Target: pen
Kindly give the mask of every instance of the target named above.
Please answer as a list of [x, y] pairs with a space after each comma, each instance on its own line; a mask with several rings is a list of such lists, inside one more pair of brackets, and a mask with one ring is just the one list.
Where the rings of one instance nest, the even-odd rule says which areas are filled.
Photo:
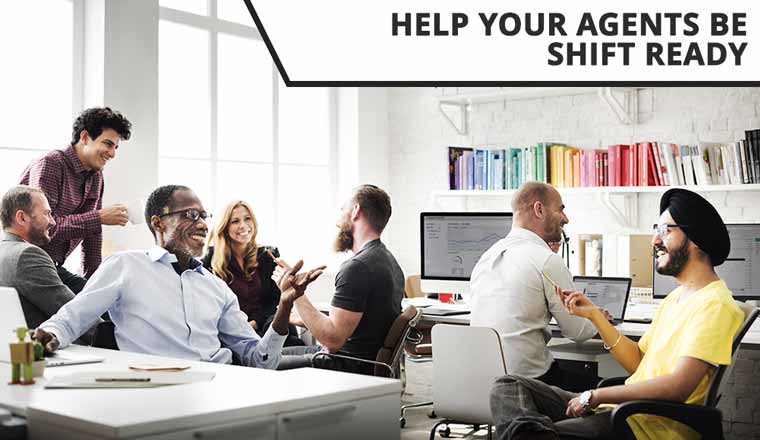
[[550, 282], [555, 288], [561, 289], [559, 285], [550, 278], [545, 272], [541, 271], [541, 273], [546, 280]]
[[150, 382], [152, 378], [97, 378], [96, 377], [95, 382]]

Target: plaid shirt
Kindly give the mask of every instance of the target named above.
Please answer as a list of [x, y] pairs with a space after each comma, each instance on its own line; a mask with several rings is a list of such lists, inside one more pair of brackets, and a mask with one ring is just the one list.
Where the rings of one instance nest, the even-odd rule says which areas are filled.
[[72, 145], [64, 150], [53, 150], [31, 163], [24, 171], [19, 183], [42, 189], [48, 199], [56, 225], [51, 231], [52, 241], [43, 248], [57, 264], [61, 265], [77, 246], [82, 242], [82, 265], [84, 276], [88, 279], [101, 263], [102, 245], [102, 229], [98, 210], [102, 208], [102, 199], [104, 184], [102, 171], [90, 171], [84, 168]]

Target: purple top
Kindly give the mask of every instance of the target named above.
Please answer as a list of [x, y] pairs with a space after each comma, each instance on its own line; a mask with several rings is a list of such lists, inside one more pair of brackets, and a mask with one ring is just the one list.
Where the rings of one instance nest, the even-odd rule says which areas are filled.
[[101, 263], [102, 245], [102, 229], [98, 210], [102, 208], [102, 199], [104, 184], [102, 171], [86, 170], [72, 145], [64, 150], [53, 150], [31, 163], [24, 171], [19, 183], [42, 189], [48, 199], [56, 225], [51, 231], [52, 241], [43, 248], [57, 264], [62, 264], [78, 245], [83, 242], [82, 265], [85, 278], [89, 278]]

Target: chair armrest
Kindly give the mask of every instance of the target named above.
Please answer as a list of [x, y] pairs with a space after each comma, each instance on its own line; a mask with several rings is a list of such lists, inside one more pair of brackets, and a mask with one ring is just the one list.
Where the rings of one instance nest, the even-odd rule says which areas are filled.
[[626, 418], [636, 414], [647, 414], [665, 417], [683, 423], [702, 435], [701, 438], [723, 440], [722, 425], [722, 412], [716, 408], [699, 405], [695, 405], [659, 400], [637, 400], [623, 403], [614, 408], [611, 415], [614, 433], [621, 438], [635, 439]]
[[624, 384], [628, 377], [624, 377], [620, 376], [622, 377], [615, 377], [605, 378], [600, 381], [597, 386], [597, 388], [609, 387], [618, 385], [622, 385]]
[[312, 363], [319, 357], [324, 357], [329, 359], [336, 358], [343, 359], [365, 363], [383, 367], [387, 369], [389, 373], [389, 377], [394, 377], [395, 373], [394, 369], [389, 365], [385, 363], [354, 357], [323, 352], [317, 352], [312, 358]]

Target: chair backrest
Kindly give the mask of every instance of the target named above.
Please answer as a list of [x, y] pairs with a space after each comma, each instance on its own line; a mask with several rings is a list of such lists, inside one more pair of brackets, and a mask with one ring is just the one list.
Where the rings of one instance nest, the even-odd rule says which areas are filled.
[[[396, 318], [390, 327], [386, 335], [383, 345], [378, 352], [375, 360], [384, 364], [390, 365], [393, 370], [393, 376], [397, 377], [399, 373], [399, 364], [405, 341], [411, 329], [416, 326], [421, 316], [421, 310], [410, 305]], [[374, 369], [374, 375], [379, 376], [388, 377], [389, 373], [388, 370], [380, 366], [376, 365]]]
[[736, 301], [736, 303], [744, 313], [745, 318], [744, 321], [735, 334], [732, 345], [732, 355], [731, 364], [727, 366], [723, 365], [718, 366], [710, 382], [705, 400], [705, 406], [716, 407], [721, 397], [721, 390], [723, 385], [730, 375], [735, 364], [741, 341], [757, 317], [760, 310], [755, 307], [740, 301]]
[[477, 327], [442, 324], [436, 324], [432, 330], [433, 370], [433, 401], [437, 416], [469, 424], [493, 424], [490, 406], [490, 391], [495, 379], [506, 374], [506, 367], [500, 337], [496, 330], [486, 327]]

